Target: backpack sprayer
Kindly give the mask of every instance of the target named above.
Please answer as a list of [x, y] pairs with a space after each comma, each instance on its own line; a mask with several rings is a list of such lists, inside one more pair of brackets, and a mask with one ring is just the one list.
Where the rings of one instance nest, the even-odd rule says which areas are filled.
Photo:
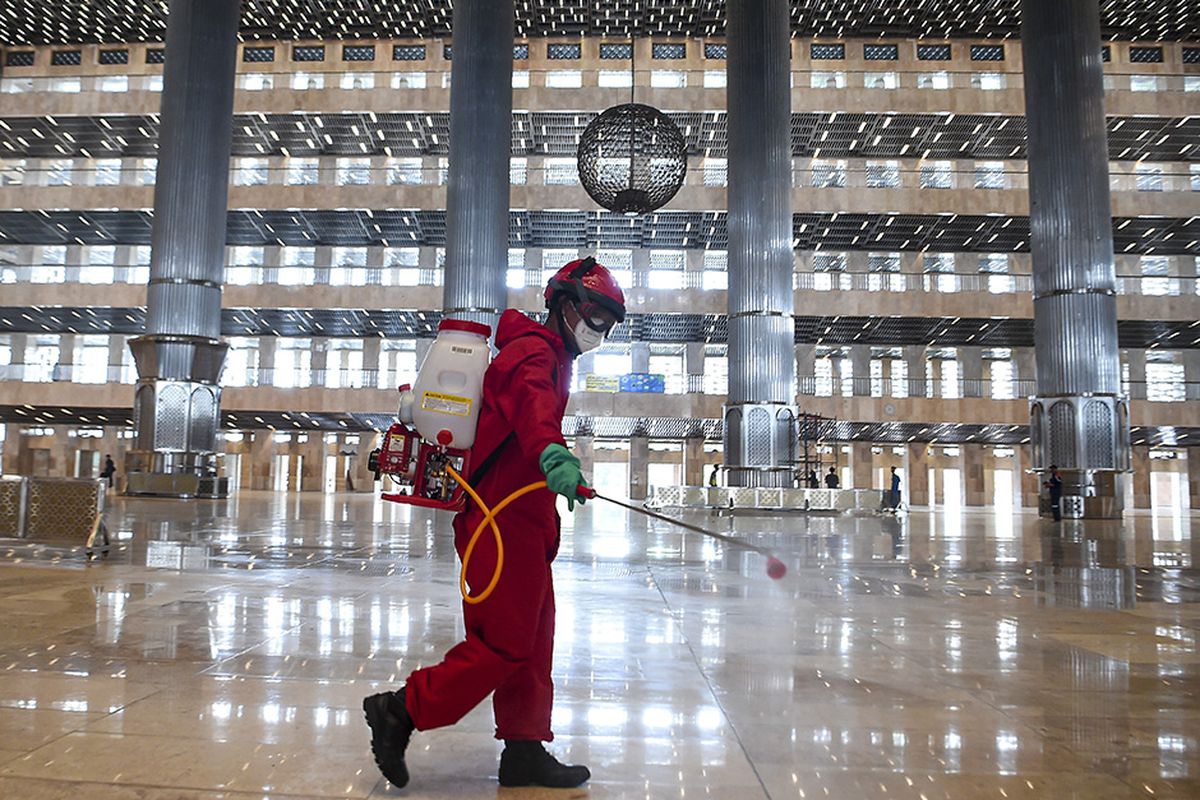
[[[478, 604], [487, 599], [495, 588], [503, 571], [504, 546], [496, 516], [514, 501], [531, 492], [546, 488], [545, 480], [527, 484], [490, 508], [467, 482], [482, 397], [483, 378], [490, 360], [490, 326], [468, 321], [448, 319], [440, 322], [437, 336], [420, 367], [415, 384], [401, 386], [398, 417], [385, 434], [381, 448], [370, 452], [368, 465], [378, 481], [386, 474], [398, 490], [381, 494], [384, 500], [440, 510], [461, 511], [468, 495], [484, 514], [471, 536], [462, 557], [460, 592], [465, 603]], [[766, 549], [604, 496], [581, 484], [577, 494], [586, 499], [597, 498], [768, 557], [768, 574], [776, 580], [786, 572], [784, 564]], [[496, 566], [487, 587], [477, 595], [471, 595], [466, 582], [467, 565], [485, 528], [491, 529], [497, 550]]]
[[456, 477], [469, 473], [482, 395], [483, 378], [490, 360], [488, 341], [490, 326], [468, 321], [448, 319], [439, 323], [438, 334], [421, 365], [414, 385], [401, 385], [398, 417], [385, 434], [381, 448], [371, 452], [368, 465], [378, 479], [387, 474], [398, 490], [381, 494], [384, 500], [442, 510], [460, 511], [466, 502], [463, 483]]
[[[517, 498], [547, 485], [543, 481], [525, 486], [490, 509], [467, 482], [482, 397], [483, 378], [490, 360], [488, 341], [492, 329], [486, 325], [469, 321], [446, 319], [439, 324], [438, 333], [419, 370], [415, 384], [401, 386], [398, 417], [385, 434], [381, 448], [371, 452], [368, 465], [379, 481], [386, 474], [397, 489], [381, 495], [387, 501], [455, 512], [463, 510], [468, 495], [486, 515], [472, 535], [462, 559], [459, 588], [465, 602], [476, 605], [486, 599], [496, 587], [503, 569], [504, 547], [495, 516]], [[488, 586], [479, 595], [471, 595], [466, 582], [467, 564], [484, 529], [490, 526], [497, 546], [496, 566]]]

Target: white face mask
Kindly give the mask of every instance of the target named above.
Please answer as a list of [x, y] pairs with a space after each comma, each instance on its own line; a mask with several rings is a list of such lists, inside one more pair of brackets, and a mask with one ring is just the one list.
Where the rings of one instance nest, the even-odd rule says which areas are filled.
[[576, 344], [581, 354], [598, 348], [603, 342], [606, 335], [602, 332], [597, 331], [589, 327], [585, 321], [581, 319], [576, 324], [572, 330], [572, 333]]

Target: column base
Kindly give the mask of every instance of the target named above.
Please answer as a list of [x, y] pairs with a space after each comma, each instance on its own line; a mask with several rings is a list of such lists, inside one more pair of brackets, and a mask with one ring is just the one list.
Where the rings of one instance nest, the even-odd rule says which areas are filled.
[[[1124, 509], [1124, 482], [1122, 473], [1105, 471], [1059, 470], [1063, 483], [1063, 495], [1061, 501], [1061, 516], [1065, 519], [1122, 519]], [[1053, 517], [1053, 510], [1048, 495], [1043, 493], [1039, 498], [1039, 517]]]
[[779, 403], [741, 403], [726, 405], [724, 409], [725, 441], [724, 471], [727, 485], [731, 487], [790, 488], [795, 485], [796, 417], [794, 407]]
[[229, 496], [228, 478], [216, 474], [214, 453], [173, 453], [130, 451], [126, 456], [125, 494], [131, 496], [167, 497], [181, 499], [223, 499]]

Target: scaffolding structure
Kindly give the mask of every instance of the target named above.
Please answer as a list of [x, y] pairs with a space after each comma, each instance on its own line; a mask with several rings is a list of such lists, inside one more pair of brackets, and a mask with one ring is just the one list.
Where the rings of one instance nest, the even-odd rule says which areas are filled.
[[[841, 448], [841, 441], [837, 438], [838, 422], [836, 418], [809, 413], [798, 413], [796, 420], [798, 443], [793, 469], [797, 486], [808, 487], [811, 475], [815, 473], [819, 486], [823, 485], [823, 477], [829, 465], [837, 469]], [[829, 453], [822, 453], [823, 449], [828, 449]]]

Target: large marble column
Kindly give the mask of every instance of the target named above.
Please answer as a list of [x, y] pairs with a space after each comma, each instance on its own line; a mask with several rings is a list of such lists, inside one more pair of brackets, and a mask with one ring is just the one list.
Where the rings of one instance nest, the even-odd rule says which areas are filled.
[[908, 444], [904, 480], [907, 485], [908, 504], [915, 506], [925, 506], [930, 505], [929, 469], [927, 445], [923, 443]]
[[707, 476], [705, 467], [704, 438], [700, 436], [689, 436], [684, 441], [683, 464], [683, 484], [687, 486], [701, 486], [706, 485]]
[[1149, 446], [1140, 445], [1132, 447], [1132, 480], [1134, 509], [1150, 509], [1152, 505], [1152, 462], [1149, 456]]
[[701, 394], [703, 390], [703, 382], [705, 359], [705, 342], [693, 342], [685, 345], [684, 362], [684, 369], [686, 377], [685, 390], [686, 394]]
[[594, 436], [581, 434], [576, 436], [572, 451], [580, 461], [580, 469], [584, 476], [589, 482], [593, 481], [595, 461], [595, 455]]
[[149, 286], [147, 293], [146, 335], [130, 340], [139, 375], [135, 398], [136, 448], [126, 460], [128, 493], [176, 496], [220, 496], [226, 493], [216, 475], [216, 435], [219, 424], [220, 375], [227, 345], [220, 341], [229, 166], [232, 141], [234, 81], [240, 0], [171, 0], [168, 17]]
[[863, 489], [879, 488], [873, 486], [874, 460], [873, 448], [870, 442], [854, 442], [851, 446], [851, 470], [852, 478], [851, 485], [842, 488]]
[[790, 32], [787, 0], [732, 0], [727, 4], [728, 205], [729, 333], [728, 356], [729, 391], [725, 412], [725, 462], [729, 486], [791, 486], [795, 430], [796, 365], [795, 360], [791, 197], [790, 84]]
[[1193, 512], [1200, 511], [1200, 447], [1190, 447], [1186, 449], [1187, 467], [1187, 482], [1190, 508]]
[[928, 369], [928, 362], [924, 345], [915, 345], [902, 347], [903, 356], [907, 369], [908, 393], [910, 397], [928, 397], [927, 375]]
[[1028, 144], [1031, 250], [1033, 268], [1037, 395], [1031, 402], [1031, 435], [1036, 469], [1044, 470], [1054, 463], [1062, 470], [1064, 482], [1063, 512], [1068, 516], [1120, 516], [1123, 503], [1119, 476], [1129, 462], [1128, 402], [1121, 394], [1116, 318], [1115, 278], [1100, 33], [1099, 4], [1092, 0], [1021, 0], [1021, 24]]
[[513, 0], [458, 0], [453, 7], [453, 33], [454, 55], [451, 72], [450, 145], [447, 197], [447, 239], [443, 310], [447, 317], [477, 321], [493, 327], [507, 304], [506, 276], [509, 220], [509, 166], [512, 130], [512, 69], [515, 20]]
[[983, 506], [992, 504], [992, 496], [987, 490], [988, 481], [985, 474], [992, 465], [988, 463], [991, 459], [990, 451], [985, 451], [982, 445], [972, 444], [962, 445], [962, 481], [965, 506]]
[[629, 499], [634, 500], [644, 500], [648, 497], [649, 481], [649, 440], [645, 435], [634, 434], [630, 440], [629, 463], [628, 467], [629, 487]]
[[1039, 505], [1039, 497], [1041, 489], [1041, 479], [1037, 473], [1033, 472], [1032, 449], [1030, 445], [1024, 444], [1014, 448], [1018, 462], [1017, 468], [1020, 487], [1020, 502], [1021, 508], [1030, 508], [1037, 509]]

